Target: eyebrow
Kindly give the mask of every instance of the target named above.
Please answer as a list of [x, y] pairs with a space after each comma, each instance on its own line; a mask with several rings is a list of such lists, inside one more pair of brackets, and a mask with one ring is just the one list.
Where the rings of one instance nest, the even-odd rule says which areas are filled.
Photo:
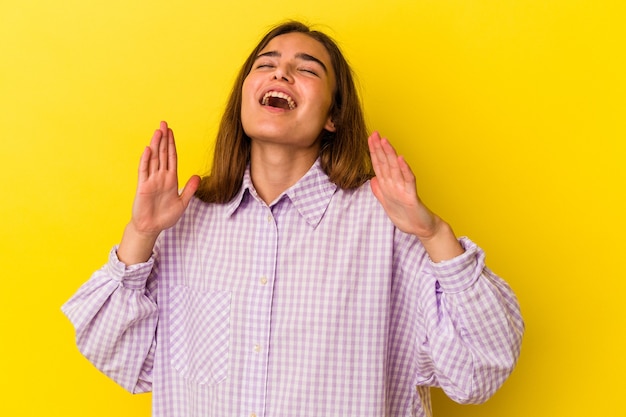
[[[301, 60], [314, 62], [320, 65], [323, 69], [325, 73], [328, 73], [328, 70], [325, 64], [319, 59], [313, 56], [306, 53], [297, 53], [295, 56], [296, 58]], [[255, 61], [263, 57], [281, 57], [281, 53], [277, 51], [270, 51], [260, 54], [256, 57]]]

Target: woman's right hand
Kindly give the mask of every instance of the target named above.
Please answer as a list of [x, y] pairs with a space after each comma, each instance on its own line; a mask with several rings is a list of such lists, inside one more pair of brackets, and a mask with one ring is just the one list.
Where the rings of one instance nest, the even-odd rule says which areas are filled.
[[159, 129], [155, 131], [150, 144], [143, 152], [140, 162], [138, 176], [138, 184], [132, 211], [132, 218], [125, 230], [117, 252], [118, 259], [128, 265], [147, 261], [151, 254], [158, 235], [164, 230], [175, 225], [187, 207], [200, 182], [200, 176], [193, 175], [188, 181], [180, 194], [178, 188], [177, 163], [177, 155], [173, 133], [166, 122], [161, 122]]

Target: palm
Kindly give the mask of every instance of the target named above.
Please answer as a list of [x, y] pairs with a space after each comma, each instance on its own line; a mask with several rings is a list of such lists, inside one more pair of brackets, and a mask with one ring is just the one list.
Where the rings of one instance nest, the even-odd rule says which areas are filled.
[[435, 230], [435, 216], [428, 208], [423, 205], [417, 193], [415, 177], [405, 160], [397, 154], [389, 142], [375, 131], [369, 138], [369, 144], [373, 167], [376, 175], [371, 182], [371, 189], [396, 227], [404, 232], [414, 234], [420, 237], [429, 237]]
[[174, 225], [182, 215], [198, 185], [200, 179], [196, 176], [192, 177], [187, 183], [181, 194], [178, 194], [177, 157], [173, 134], [172, 130], [168, 128], [166, 123], [162, 122], [159, 130], [154, 133], [149, 147], [145, 149], [140, 162], [137, 192], [134, 200], [132, 222], [136, 230], [146, 234], [155, 234]]

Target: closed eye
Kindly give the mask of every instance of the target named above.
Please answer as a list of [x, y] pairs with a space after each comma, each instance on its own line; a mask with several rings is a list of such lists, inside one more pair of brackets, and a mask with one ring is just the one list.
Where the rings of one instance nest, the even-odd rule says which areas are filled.
[[313, 75], [318, 76], [318, 75], [317, 71], [307, 68], [300, 68], [299, 71], [309, 73]]

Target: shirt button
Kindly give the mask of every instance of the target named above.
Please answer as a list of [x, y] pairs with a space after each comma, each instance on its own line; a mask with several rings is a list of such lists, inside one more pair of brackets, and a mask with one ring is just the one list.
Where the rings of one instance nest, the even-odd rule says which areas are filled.
[[273, 219], [272, 215], [268, 215], [267, 217], [267, 221], [268, 223], [272, 223]]
[[259, 344], [255, 344], [254, 346], [254, 350], [257, 354], [258, 353], [261, 351], [261, 348]]
[[248, 417], [257, 417], [256, 413], [250, 413], [250, 416]]
[[261, 285], [265, 285], [269, 282], [268, 281], [267, 277], [263, 276], [259, 279]]

